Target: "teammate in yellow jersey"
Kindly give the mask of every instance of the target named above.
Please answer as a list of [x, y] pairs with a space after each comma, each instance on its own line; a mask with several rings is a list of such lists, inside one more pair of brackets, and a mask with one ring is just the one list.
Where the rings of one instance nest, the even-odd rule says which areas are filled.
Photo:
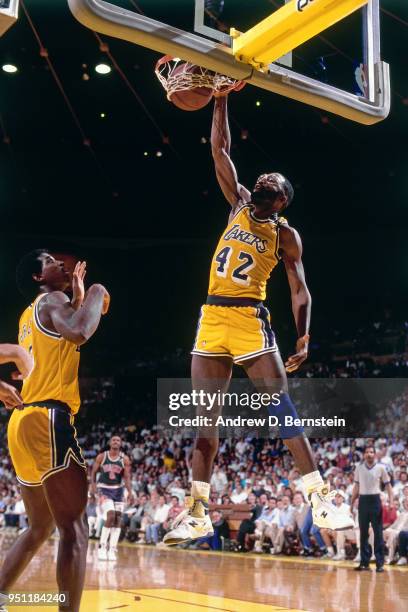
[[35, 364], [31, 373], [24, 381], [21, 395], [23, 403], [12, 412], [8, 427], [8, 445], [29, 520], [29, 527], [16, 541], [8, 553], [0, 572], [0, 595], [8, 592], [41, 546], [57, 526], [60, 537], [57, 564], [57, 580], [60, 593], [67, 593], [69, 604], [61, 604], [60, 608], [69, 612], [78, 612], [84, 581], [88, 535], [85, 512], [88, 489], [86, 467], [76, 436], [74, 417], [80, 406], [78, 382], [79, 349], [97, 330], [101, 317], [109, 308], [110, 295], [102, 285], [92, 285], [85, 294], [84, 285], [85, 263], [78, 263], [73, 274], [73, 298], [71, 302], [65, 293], [72, 283], [62, 261], [57, 261], [48, 251], [41, 249], [27, 254], [17, 267], [17, 283], [21, 291], [31, 302], [20, 319], [19, 332], [19, 343], [33, 358]]
[[[285, 368], [277, 346], [268, 311], [263, 304], [268, 278], [280, 259], [284, 262], [291, 293], [292, 309], [298, 333], [295, 354], [286, 361], [286, 372], [294, 372], [308, 356], [311, 298], [306, 284], [302, 258], [302, 244], [299, 234], [280, 216], [290, 203], [294, 195], [292, 184], [281, 174], [276, 172], [263, 174], [258, 178], [252, 192], [239, 183], [234, 165], [230, 157], [230, 136], [226, 96], [218, 96], [215, 101], [211, 140], [217, 178], [224, 194], [231, 206], [228, 226], [222, 235], [212, 261], [207, 302], [202, 308], [192, 355], [192, 381], [194, 389], [208, 392], [227, 391], [231, 377], [233, 363], [241, 364], [259, 391], [271, 394], [280, 392], [280, 405], [269, 407], [270, 414], [279, 417], [280, 435], [291, 452], [302, 475], [304, 485], [312, 505], [314, 522], [320, 527], [343, 530], [353, 524], [352, 520], [339, 514], [331, 502], [332, 497], [317, 468], [310, 445], [301, 427], [284, 425], [286, 417], [297, 417], [296, 410], [289, 396]], [[200, 432], [196, 440], [192, 463], [193, 478], [191, 496], [187, 500], [186, 510], [177, 517], [170, 532], [163, 539], [169, 546], [210, 534], [213, 530], [208, 514], [208, 504], [212, 466], [218, 450], [218, 437]]]

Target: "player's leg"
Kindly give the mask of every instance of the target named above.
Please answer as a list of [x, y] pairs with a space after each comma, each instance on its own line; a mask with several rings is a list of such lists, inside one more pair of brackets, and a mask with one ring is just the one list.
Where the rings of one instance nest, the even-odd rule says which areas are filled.
[[113, 531], [115, 527], [115, 512], [114, 503], [112, 499], [106, 498], [102, 505], [102, 509], [104, 513], [105, 520], [101, 532], [98, 554], [99, 560], [108, 560], [108, 553]]
[[7, 553], [6, 557], [0, 572], [0, 592], [4, 592], [11, 589], [11, 588], [27, 566], [35, 554], [41, 546], [51, 535], [55, 528], [55, 524], [47, 503], [42, 486], [29, 487], [21, 485], [21, 493], [29, 521], [29, 526], [17, 539]]
[[[208, 511], [208, 504], [210, 492], [210, 482], [214, 460], [218, 451], [219, 441], [218, 432], [215, 427], [210, 428], [199, 428], [196, 439], [192, 459], [192, 484], [191, 495], [186, 502], [188, 506], [184, 512], [174, 522], [174, 528], [164, 536], [164, 542], [169, 545], [178, 544], [193, 539], [212, 534], [212, 526]], [[202, 390], [208, 393], [226, 392], [230, 384], [232, 369], [232, 359], [228, 357], [206, 357], [194, 354], [192, 358], [192, 388], [198, 391]], [[197, 409], [197, 414], [205, 414], [205, 405]], [[211, 417], [216, 416], [217, 408], [213, 408]], [[220, 405], [217, 410], [221, 410]]]
[[[225, 357], [205, 357], [193, 354], [191, 371], [192, 379], [192, 388], [199, 390], [204, 389], [207, 393], [226, 392], [230, 383], [232, 371], [232, 359]], [[199, 431], [198, 437], [196, 438], [192, 461], [193, 489], [194, 483], [203, 482], [207, 484], [209, 494], [209, 485], [212, 473], [214, 460], [218, 451], [219, 440], [217, 432], [214, 427], [207, 431], [202, 430], [205, 435], [201, 436]], [[197, 498], [201, 497], [198, 493]], [[194, 489], [192, 494], [194, 498]]]
[[[116, 509], [117, 503], [115, 503], [115, 509], [113, 525], [111, 528], [109, 544], [108, 556], [108, 560], [113, 561], [117, 561], [117, 551], [118, 543], [120, 538], [121, 530], [121, 522], [122, 512]], [[120, 504], [121, 507], [124, 504]]]
[[355, 522], [336, 511], [329, 496], [329, 489], [325, 486], [316, 464], [310, 444], [303, 432], [303, 428], [296, 426], [286, 426], [285, 417], [289, 416], [297, 419], [298, 415], [288, 393], [288, 387], [286, 373], [279, 351], [265, 353], [255, 358], [243, 362], [244, 368], [258, 391], [269, 394], [280, 393], [280, 402], [278, 406], [271, 405], [269, 409], [271, 415], [277, 415], [281, 424], [279, 428], [281, 437], [291, 453], [297, 467], [302, 475], [302, 480], [313, 509], [313, 519], [315, 524], [320, 527], [332, 529], [344, 529], [353, 527]]
[[86, 565], [86, 558], [88, 543], [88, 526], [85, 512], [87, 503], [88, 487], [86, 471], [72, 460], [67, 468], [50, 476], [45, 480], [43, 485], [47, 501], [59, 531], [60, 537], [57, 562], [57, 581], [60, 592], [67, 592], [69, 596], [69, 606], [60, 608], [66, 612], [78, 612], [84, 584]]
[[[249, 377], [259, 391], [271, 394], [279, 392], [283, 395], [281, 402], [285, 401], [289, 404], [290, 400], [288, 393], [287, 379], [284, 365], [279, 352], [270, 352], [248, 361], [244, 361], [243, 365]], [[300, 433], [292, 438], [284, 438], [284, 442], [290, 451], [302, 476], [316, 472], [317, 468], [310, 445], [307, 439], [303, 434]], [[271, 406], [271, 414], [276, 414], [276, 408]], [[284, 428], [281, 433], [289, 432], [289, 428]], [[318, 479], [319, 484], [323, 484], [322, 478]], [[293, 433], [298, 433], [295, 429]]]
[[359, 497], [358, 514], [358, 519], [360, 535], [360, 563], [359, 567], [368, 568], [371, 555], [370, 547], [369, 542], [369, 512], [364, 498], [361, 496]]
[[379, 497], [373, 508], [371, 514], [371, 523], [373, 531], [374, 537], [374, 552], [376, 561], [377, 571], [384, 566], [384, 546], [383, 531], [382, 508], [381, 502]]

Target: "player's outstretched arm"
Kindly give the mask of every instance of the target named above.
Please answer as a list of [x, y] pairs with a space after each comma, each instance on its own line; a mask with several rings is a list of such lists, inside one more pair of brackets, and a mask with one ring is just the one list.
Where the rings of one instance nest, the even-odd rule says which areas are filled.
[[223, 96], [215, 98], [212, 126], [211, 139], [212, 154], [214, 159], [217, 178], [224, 195], [232, 207], [233, 211], [241, 205], [250, 201], [251, 195], [249, 191], [239, 183], [236, 170], [230, 156], [231, 139], [228, 118], [227, 96]]
[[311, 296], [306, 284], [304, 269], [302, 259], [302, 244], [301, 239], [297, 231], [287, 225], [280, 226], [280, 248], [285, 266], [291, 293], [292, 309], [298, 334], [298, 340], [296, 344], [296, 354], [288, 358], [285, 364], [287, 372], [292, 372], [296, 370], [307, 357], [308, 353], [309, 332], [311, 313]]
[[[43, 307], [45, 311], [45, 315], [48, 315], [57, 333], [61, 334], [63, 338], [80, 346], [89, 340], [98, 328], [101, 316], [107, 312], [109, 307], [110, 297], [105, 287], [99, 284], [93, 284], [86, 293], [82, 306], [79, 310], [75, 310], [67, 296], [61, 292], [54, 292], [49, 294]], [[42, 315], [42, 309], [39, 314]]]
[[27, 378], [31, 373], [34, 363], [32, 356], [21, 346], [12, 344], [0, 344], [0, 364], [11, 363], [15, 364], [22, 378]]

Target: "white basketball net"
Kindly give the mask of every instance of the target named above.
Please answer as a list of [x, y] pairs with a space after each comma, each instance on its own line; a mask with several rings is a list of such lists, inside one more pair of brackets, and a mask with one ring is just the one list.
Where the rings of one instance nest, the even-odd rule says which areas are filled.
[[[205, 87], [217, 92], [226, 94], [234, 90], [241, 82], [230, 77], [217, 73], [215, 73], [205, 68], [197, 66], [195, 72], [191, 71], [192, 64], [178, 58], [174, 58], [170, 56], [166, 56], [157, 62], [155, 72], [160, 82], [167, 93], [167, 99], [171, 101], [171, 96], [176, 92], [190, 90], [199, 87]], [[184, 65], [184, 69], [173, 75], [176, 68]]]

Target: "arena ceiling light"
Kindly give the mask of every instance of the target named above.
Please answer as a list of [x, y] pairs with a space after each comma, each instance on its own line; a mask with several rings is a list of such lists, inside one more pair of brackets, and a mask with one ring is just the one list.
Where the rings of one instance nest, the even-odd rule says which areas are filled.
[[111, 68], [108, 64], [102, 63], [101, 63], [97, 65], [96, 64], [95, 71], [100, 74], [105, 75], [110, 73], [112, 69]]
[[2, 70], [7, 73], [14, 73], [18, 72], [18, 67], [12, 64], [5, 64], [2, 66]]

